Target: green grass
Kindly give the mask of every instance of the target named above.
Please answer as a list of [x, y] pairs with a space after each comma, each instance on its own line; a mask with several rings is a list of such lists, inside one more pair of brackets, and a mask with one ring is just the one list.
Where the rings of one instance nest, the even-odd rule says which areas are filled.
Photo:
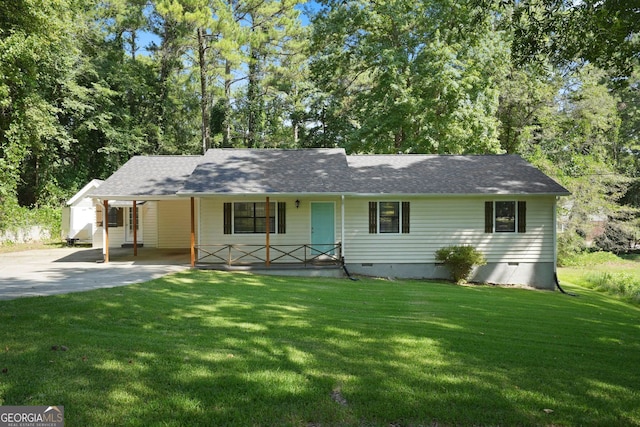
[[640, 305], [640, 258], [636, 253], [620, 257], [608, 252], [593, 252], [576, 255], [567, 261], [567, 266], [559, 269], [559, 277], [561, 281], [566, 281], [584, 287], [604, 292], [621, 297], [625, 300]]
[[62, 248], [67, 246], [66, 242], [61, 241], [57, 240], [59, 241], [41, 242], [18, 243], [8, 242], [0, 243], [0, 254], [5, 253], [19, 252], [31, 250], [48, 249], [53, 249]]
[[[75, 294], [0, 302], [0, 386], [0, 405], [64, 405], [67, 426], [202, 426], [223, 425], [243, 426], [536, 425], [640, 425], [640, 309], [602, 293], [566, 286], [581, 296], [574, 298], [558, 293], [484, 286], [460, 286], [431, 282], [409, 281], [279, 278], [215, 272], [189, 271], [142, 284]], [[52, 351], [52, 345], [68, 347]]]

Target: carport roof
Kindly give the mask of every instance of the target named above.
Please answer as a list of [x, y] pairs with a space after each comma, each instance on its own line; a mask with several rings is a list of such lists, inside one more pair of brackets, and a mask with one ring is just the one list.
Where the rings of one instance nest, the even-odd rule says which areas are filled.
[[123, 199], [132, 196], [148, 198], [174, 196], [194, 170], [197, 165], [203, 158], [202, 156], [137, 156], [133, 157], [96, 189], [91, 192], [90, 196], [103, 199]]

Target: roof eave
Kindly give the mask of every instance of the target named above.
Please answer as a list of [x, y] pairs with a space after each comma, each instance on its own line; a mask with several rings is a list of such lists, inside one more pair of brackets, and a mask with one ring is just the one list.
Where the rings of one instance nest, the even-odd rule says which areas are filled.
[[536, 196], [547, 197], [570, 196], [570, 192], [528, 193], [521, 192], [517, 193], [508, 193], [504, 192], [498, 193], [413, 193], [391, 192], [365, 193], [347, 191], [343, 192], [250, 192], [226, 192], [222, 193], [210, 192], [179, 192], [175, 195], [180, 198], [193, 197], [204, 197], [227, 196], [235, 197], [242, 196], [286, 196], [294, 197], [307, 196], [339, 196], [362, 197], [400, 196], [409, 197], [407, 196], [420, 197], [481, 197], [504, 196], [535, 197]]
[[568, 192], [531, 193], [521, 192], [514, 193], [506, 192], [482, 193], [426, 193], [386, 192], [381, 192], [377, 193], [343, 193], [346, 195], [357, 197], [369, 197], [392, 196], [397, 196], [432, 197], [483, 197], [506, 196], [529, 197], [541, 196], [542, 197], [549, 197], [568, 196], [572, 194]]
[[346, 192], [179, 192], [175, 194], [180, 198], [193, 197], [203, 197], [226, 196], [262, 196], [267, 197], [274, 196], [289, 197], [312, 196], [339, 196], [346, 195]]
[[91, 194], [90, 197], [101, 200], [127, 201], [149, 201], [170, 200], [174, 200], [178, 198], [176, 194], [166, 195], [108, 195]]
[[92, 197], [90, 192], [94, 189], [99, 187], [104, 181], [97, 179], [93, 179], [88, 183], [80, 190], [70, 199], [66, 203], [66, 205], [70, 206], [80, 199], [87, 197]]

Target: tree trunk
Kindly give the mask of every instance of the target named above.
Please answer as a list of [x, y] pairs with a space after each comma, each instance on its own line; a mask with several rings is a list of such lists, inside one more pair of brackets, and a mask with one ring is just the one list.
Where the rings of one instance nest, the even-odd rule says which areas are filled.
[[225, 98], [224, 120], [223, 147], [231, 147], [231, 123], [230, 116], [231, 110], [230, 106], [231, 92], [232, 79], [231, 78], [231, 63], [228, 59], [225, 63], [225, 84], [224, 82]]
[[[247, 146], [250, 148], [257, 148], [260, 142], [262, 130], [263, 130], [262, 115], [263, 112], [261, 86], [262, 58], [263, 41], [258, 40], [250, 42], [250, 48], [248, 70], [248, 82], [247, 93], [248, 113]], [[259, 34], [266, 31], [258, 25], [251, 28], [252, 33]], [[255, 23], [255, 18], [252, 14], [251, 21]]]
[[258, 78], [259, 66], [259, 59], [255, 48], [252, 49], [249, 67], [249, 71], [247, 93], [248, 110], [247, 131], [247, 144], [248, 148], [252, 148], [256, 147], [257, 139], [258, 118], [259, 110], [258, 106], [259, 100]]
[[396, 151], [400, 151], [403, 147], [405, 140], [405, 135], [404, 128], [401, 127], [396, 133], [394, 139], [394, 144]]
[[[293, 136], [294, 140], [295, 147], [298, 147], [299, 139], [300, 122], [297, 109], [297, 102], [294, 105], [294, 111], [291, 117], [292, 123]], [[299, 95], [297, 86], [294, 86], [292, 93], [294, 95], [294, 99], [298, 100], [298, 95]]]
[[199, 62], [200, 72], [201, 93], [202, 137], [202, 143], [203, 155], [210, 146], [209, 127], [209, 108], [207, 88], [207, 75], [205, 55], [206, 49], [206, 42], [203, 28], [199, 27], [197, 30]]
[[134, 62], [136, 59], [136, 55], [137, 45], [136, 40], [137, 34], [135, 29], [132, 29], [130, 33], [131, 33], [130, 39], [131, 51], [131, 57]]

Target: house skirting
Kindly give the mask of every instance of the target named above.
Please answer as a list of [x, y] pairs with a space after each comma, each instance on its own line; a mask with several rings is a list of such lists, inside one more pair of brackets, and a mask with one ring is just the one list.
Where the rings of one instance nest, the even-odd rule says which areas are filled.
[[[471, 282], [502, 284], [507, 285], [526, 285], [540, 289], [555, 290], [554, 273], [554, 266], [552, 262], [522, 263], [493, 262], [478, 268], [474, 271], [470, 280]], [[389, 263], [347, 263], [345, 263], [350, 273], [378, 277], [388, 277], [418, 279], [436, 279], [451, 280], [449, 270], [442, 264], [428, 263], [413, 263], [409, 264]]]
[[196, 264], [197, 269], [208, 270], [233, 271], [250, 272], [256, 274], [298, 277], [317, 277], [340, 278], [344, 277], [344, 273], [341, 265], [334, 264], [318, 265], [314, 265], [275, 263], [268, 267], [263, 264], [231, 265], [216, 263], [200, 263]]

